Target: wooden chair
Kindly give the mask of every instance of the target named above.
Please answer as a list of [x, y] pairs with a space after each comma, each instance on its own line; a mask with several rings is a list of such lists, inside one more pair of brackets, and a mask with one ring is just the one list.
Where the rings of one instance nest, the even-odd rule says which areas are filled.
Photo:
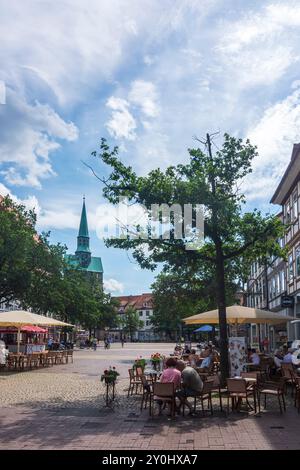
[[[207, 401], [208, 407], [208, 411], [209, 409], [212, 416], [213, 412], [212, 401], [211, 395], [214, 387], [215, 382], [215, 378], [213, 377], [208, 377], [203, 383], [203, 388], [201, 392], [194, 396], [194, 411], [196, 411], [197, 400], [198, 402], [200, 400], [203, 417], [205, 412], [204, 407], [204, 402]], [[185, 407], [183, 403], [183, 416]]]
[[291, 385], [291, 394], [293, 398], [293, 394], [296, 384], [295, 379], [296, 375], [294, 371], [293, 365], [289, 363], [286, 364], [282, 363], [281, 368], [281, 373], [283, 378], [285, 378], [285, 392], [287, 392], [287, 385]]
[[281, 401], [282, 399], [283, 407], [284, 411], [286, 411], [285, 401], [284, 397], [285, 393], [285, 383], [286, 379], [285, 377], [281, 377], [279, 381], [280, 382], [268, 382], [262, 383], [258, 389], [258, 399], [259, 413], [260, 411], [260, 401], [262, 393], [264, 396], [264, 407], [266, 410], [266, 401], [267, 395], [276, 396], [277, 396], [281, 415], [282, 413], [282, 408]]
[[142, 398], [141, 403], [141, 412], [143, 408], [143, 406], [145, 410], [147, 408], [148, 400], [149, 398], [149, 402], [150, 402], [153, 395], [153, 386], [152, 382], [153, 381], [149, 382], [144, 374], [143, 376], [142, 374], [141, 379], [143, 390]]
[[12, 353], [9, 353], [7, 359], [7, 363], [6, 363], [8, 371], [9, 370], [14, 369], [16, 370], [19, 366], [20, 355]]
[[134, 369], [128, 369], [130, 382], [129, 384], [128, 393], [128, 398], [130, 394], [133, 395], [134, 389], [134, 387], [136, 391], [136, 395], [138, 393], [138, 389], [141, 385], [142, 383], [140, 379], [136, 377]]
[[153, 415], [153, 406], [155, 401], [161, 402], [165, 404], [170, 404], [170, 408], [171, 416], [174, 417], [175, 415], [175, 409], [176, 405], [175, 400], [175, 386], [173, 382], [167, 383], [169, 382], [163, 383], [157, 382], [153, 384], [153, 393], [150, 397], [150, 403], [149, 412], [152, 417]]
[[142, 367], [138, 366], [137, 366], [135, 370], [136, 372], [136, 377], [139, 379], [141, 379], [141, 375], [142, 376], [144, 372]]
[[45, 365], [50, 365], [48, 366], [52, 365], [52, 367], [55, 363], [55, 360], [56, 356], [55, 351], [48, 351], [48, 355], [47, 353], [45, 360]]
[[243, 399], [245, 399], [249, 410], [253, 410], [253, 408], [250, 404], [248, 398], [253, 397], [254, 402], [254, 406], [255, 414], [257, 410], [256, 405], [256, 391], [252, 388], [248, 388], [246, 380], [245, 379], [227, 378], [227, 388], [228, 392], [227, 401], [227, 413], [229, 413], [229, 401], [231, 397], [232, 403], [232, 411], [235, 409], [239, 409], [241, 405]]
[[295, 379], [295, 398], [294, 403], [297, 408], [299, 414], [300, 410], [300, 377], [297, 376]]
[[71, 350], [66, 350], [67, 355], [66, 356], [66, 363], [70, 362], [69, 361], [69, 358], [72, 362], [73, 364], [73, 349], [69, 349]]
[[39, 355], [36, 353], [32, 353], [27, 355], [27, 367], [31, 369], [34, 367], [38, 367], [39, 365]]
[[62, 363], [65, 363], [66, 365], [67, 361], [67, 350], [63, 350], [61, 354], [62, 354]]
[[220, 378], [218, 374], [215, 375], [210, 377], [213, 377], [213, 384], [212, 393], [218, 393], [219, 399], [220, 411], [223, 411], [222, 395], [227, 397], [227, 388], [222, 388]]

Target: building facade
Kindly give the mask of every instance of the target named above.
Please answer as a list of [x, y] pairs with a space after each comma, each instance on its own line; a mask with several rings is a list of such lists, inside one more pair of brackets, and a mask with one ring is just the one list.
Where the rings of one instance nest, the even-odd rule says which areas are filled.
[[[134, 339], [138, 341], [155, 341], [160, 339], [160, 335], [154, 331], [153, 326], [151, 322], [151, 317], [153, 313], [153, 297], [151, 293], [146, 293], [139, 295], [134, 295], [114, 297], [119, 301], [120, 304], [118, 308], [118, 315], [123, 316], [127, 309], [131, 307], [136, 310], [139, 316], [139, 319], [143, 322], [143, 326], [136, 331], [134, 335]], [[122, 333], [122, 329], [116, 329], [110, 332], [114, 335], [116, 340], [120, 339]]]
[[77, 238], [77, 248], [75, 254], [70, 254], [66, 255], [66, 260], [69, 265], [84, 271], [88, 277], [92, 277], [97, 280], [103, 289], [103, 269], [101, 257], [96, 257], [92, 256], [90, 248], [90, 241], [87, 218], [85, 202], [85, 198], [83, 198], [83, 203], [80, 222], [79, 230]]
[[[278, 216], [284, 224], [288, 227], [283, 238], [279, 240], [281, 247], [287, 247], [288, 253], [287, 261], [277, 258], [270, 259], [266, 265], [256, 262], [252, 264], [250, 276], [247, 283], [247, 305], [254, 307], [266, 309], [286, 315], [292, 316], [296, 319], [300, 317], [300, 200], [300, 144], [294, 144], [291, 159], [289, 164], [270, 202], [281, 206], [281, 211]], [[276, 326], [261, 325], [261, 332], [258, 325], [251, 325], [251, 343], [256, 346], [259, 337], [268, 336], [273, 348], [285, 342], [300, 338], [300, 323], [288, 323]]]

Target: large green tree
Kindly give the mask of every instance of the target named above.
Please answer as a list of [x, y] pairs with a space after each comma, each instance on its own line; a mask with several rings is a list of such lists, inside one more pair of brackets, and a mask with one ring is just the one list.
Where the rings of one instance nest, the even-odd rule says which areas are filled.
[[[182, 336], [182, 319], [217, 307], [216, 296], [216, 284], [211, 267], [207, 264], [199, 263], [196, 269], [195, 265], [192, 269], [187, 266], [183, 266], [172, 268], [168, 266], [157, 276], [155, 281], [152, 285], [154, 308], [151, 321], [157, 331], [164, 332], [170, 339], [175, 340]], [[226, 280], [226, 292], [229, 303], [233, 303], [237, 289], [235, 273], [227, 273]], [[194, 325], [190, 327], [191, 332], [195, 329]]]
[[132, 342], [133, 336], [136, 331], [144, 326], [144, 324], [142, 320], [140, 320], [138, 312], [132, 307], [130, 305], [121, 316], [119, 320], [119, 326], [121, 327], [122, 331], [128, 333]]
[[[117, 146], [111, 150], [106, 141], [102, 138], [99, 153], [93, 151], [92, 156], [99, 156], [102, 162], [111, 167], [110, 175], [106, 178], [98, 177], [104, 185], [103, 194], [112, 204], [117, 204], [120, 197], [127, 197], [130, 202], [142, 204], [151, 213], [151, 204], [178, 204], [182, 207], [186, 204], [201, 204], [205, 205], [204, 222], [205, 238], [203, 246], [193, 250], [186, 250], [185, 238], [177, 239], [172, 232], [169, 239], [151, 237], [151, 231], [147, 240], [130, 236], [108, 240], [107, 245], [133, 251], [133, 255], [142, 267], [153, 269], [160, 261], [176, 267], [183, 262], [193, 265], [199, 262], [205, 263], [212, 266], [216, 285], [216, 297], [219, 314], [221, 364], [222, 379], [224, 383], [229, 374], [228, 347], [226, 312], [226, 271], [233, 265], [238, 271], [241, 258], [258, 258], [265, 254], [281, 254], [277, 240], [283, 229], [279, 219], [271, 215], [262, 215], [260, 211], [244, 212], [242, 206], [246, 199], [239, 189], [242, 181], [251, 171], [251, 161], [257, 154], [256, 148], [252, 146], [248, 140], [244, 142], [225, 133], [222, 147], [213, 154], [210, 134], [207, 134], [200, 147], [189, 150], [190, 159], [188, 163], [169, 167], [164, 171], [157, 168], [145, 176], [138, 176], [131, 167], [126, 165], [120, 160]], [[193, 223], [196, 223], [196, 211], [194, 211]]]
[[25, 307], [36, 307], [42, 314], [58, 306], [60, 299], [56, 296], [57, 288], [61, 281], [61, 275], [64, 264], [63, 258], [66, 248], [60, 244], [54, 245], [48, 241], [49, 234], [38, 235], [35, 228], [36, 218], [34, 211], [27, 211], [23, 205], [14, 203], [8, 196], [0, 202], [0, 296], [1, 300], [8, 302], [14, 299], [19, 301]]

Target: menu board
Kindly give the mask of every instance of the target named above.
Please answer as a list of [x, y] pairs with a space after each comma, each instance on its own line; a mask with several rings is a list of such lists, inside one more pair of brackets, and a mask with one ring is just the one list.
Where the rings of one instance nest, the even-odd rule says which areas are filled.
[[230, 369], [231, 377], [240, 376], [241, 372], [245, 371], [245, 365], [247, 361], [246, 344], [245, 337], [229, 337], [229, 351]]

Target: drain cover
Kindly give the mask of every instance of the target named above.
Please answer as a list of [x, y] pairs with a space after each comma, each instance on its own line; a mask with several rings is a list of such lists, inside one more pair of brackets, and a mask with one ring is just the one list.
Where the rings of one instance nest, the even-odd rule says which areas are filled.
[[270, 429], [283, 429], [286, 427], [282, 426], [270, 426]]

